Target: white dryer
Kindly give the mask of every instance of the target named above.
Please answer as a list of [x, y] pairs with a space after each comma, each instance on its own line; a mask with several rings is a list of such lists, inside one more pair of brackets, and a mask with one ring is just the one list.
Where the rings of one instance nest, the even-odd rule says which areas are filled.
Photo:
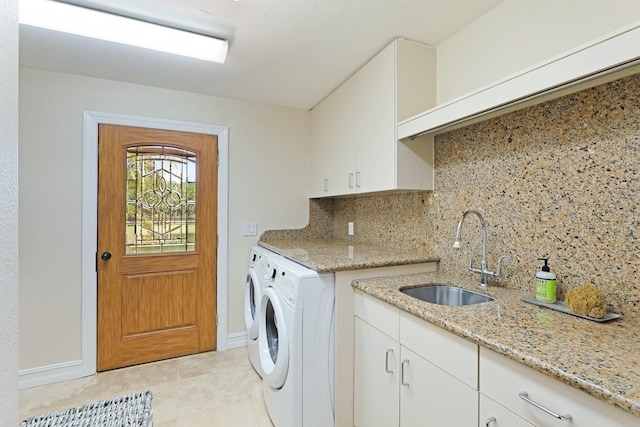
[[272, 281], [276, 271], [271, 266], [271, 259], [279, 255], [265, 248], [257, 246], [253, 246], [251, 250], [249, 266], [246, 278], [245, 291], [245, 305], [244, 303], [245, 324], [247, 332], [247, 343], [249, 358], [256, 372], [262, 377], [263, 374], [259, 358], [258, 342], [259, 326], [258, 315], [260, 302], [266, 283]]
[[335, 348], [335, 290], [333, 273], [320, 274], [288, 259], [280, 258], [272, 262], [276, 272], [273, 281], [266, 286], [260, 303], [258, 345], [262, 371], [265, 405], [275, 427], [325, 427], [334, 426]]

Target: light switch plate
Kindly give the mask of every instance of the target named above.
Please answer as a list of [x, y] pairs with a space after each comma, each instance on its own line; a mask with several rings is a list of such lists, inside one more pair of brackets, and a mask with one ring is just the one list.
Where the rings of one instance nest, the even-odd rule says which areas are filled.
[[243, 223], [243, 235], [246, 236], [255, 236], [257, 233], [257, 226], [255, 222], [247, 222]]

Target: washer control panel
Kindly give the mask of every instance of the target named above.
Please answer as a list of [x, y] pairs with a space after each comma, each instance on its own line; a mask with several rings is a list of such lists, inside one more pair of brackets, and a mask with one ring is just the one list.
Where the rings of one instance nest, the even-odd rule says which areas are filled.
[[276, 271], [275, 267], [272, 263], [268, 258], [263, 256], [260, 260], [256, 261], [254, 268], [255, 268], [260, 276], [266, 281], [274, 280], [276, 275]]
[[289, 271], [282, 269], [277, 269], [275, 275], [273, 286], [277, 288], [292, 305], [296, 303], [298, 277], [293, 273]]

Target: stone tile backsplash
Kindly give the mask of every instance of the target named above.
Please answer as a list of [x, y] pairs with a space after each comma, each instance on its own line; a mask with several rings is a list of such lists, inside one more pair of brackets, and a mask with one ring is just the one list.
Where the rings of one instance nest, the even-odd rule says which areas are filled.
[[[433, 251], [441, 259], [440, 270], [465, 273], [469, 260], [464, 251], [452, 249], [457, 224], [463, 212], [469, 209], [481, 211], [488, 223], [488, 257], [490, 269], [495, 269], [497, 260], [502, 255], [509, 255], [511, 260], [504, 262], [503, 277], [492, 281], [494, 285], [512, 287], [534, 294], [534, 275], [542, 264], [537, 258], [548, 257], [551, 268], [558, 276], [558, 298], [563, 299], [568, 289], [590, 282], [604, 290], [610, 310], [623, 314], [640, 314], [640, 87], [640, 74], [606, 84], [439, 135], [435, 139], [435, 192], [412, 192], [310, 200], [310, 225], [302, 230], [282, 231], [284, 237], [295, 237], [352, 239], [357, 242]], [[481, 253], [479, 221], [470, 215], [463, 226], [463, 249], [472, 249], [475, 264], [479, 266]], [[356, 236], [347, 236], [347, 221], [355, 221]]]
[[[505, 263], [503, 285], [533, 291], [533, 278], [541, 263], [537, 258], [548, 257], [551, 268], [558, 276], [559, 299], [563, 299], [567, 289], [591, 282], [604, 291], [611, 309], [619, 313], [636, 312], [640, 307], [640, 100], [640, 75], [636, 75], [437, 136], [435, 142], [435, 189], [429, 214], [434, 225], [434, 248], [441, 257], [442, 270], [463, 271], [468, 261], [464, 254], [457, 254], [451, 245], [458, 219], [465, 210], [472, 208], [482, 212], [489, 224], [489, 262], [492, 269], [500, 255], [507, 254], [512, 259]], [[476, 218], [470, 217], [463, 230], [464, 240], [480, 241]], [[480, 253], [476, 248], [476, 260]]]

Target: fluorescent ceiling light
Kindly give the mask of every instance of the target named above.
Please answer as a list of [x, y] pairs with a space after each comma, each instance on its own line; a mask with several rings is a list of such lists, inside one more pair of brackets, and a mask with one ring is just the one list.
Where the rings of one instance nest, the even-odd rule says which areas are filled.
[[136, 46], [209, 61], [221, 63], [225, 62], [228, 46], [228, 41], [132, 19], [72, 5], [48, 0], [20, 0], [19, 15], [19, 20], [21, 24], [54, 30], [119, 43]]

